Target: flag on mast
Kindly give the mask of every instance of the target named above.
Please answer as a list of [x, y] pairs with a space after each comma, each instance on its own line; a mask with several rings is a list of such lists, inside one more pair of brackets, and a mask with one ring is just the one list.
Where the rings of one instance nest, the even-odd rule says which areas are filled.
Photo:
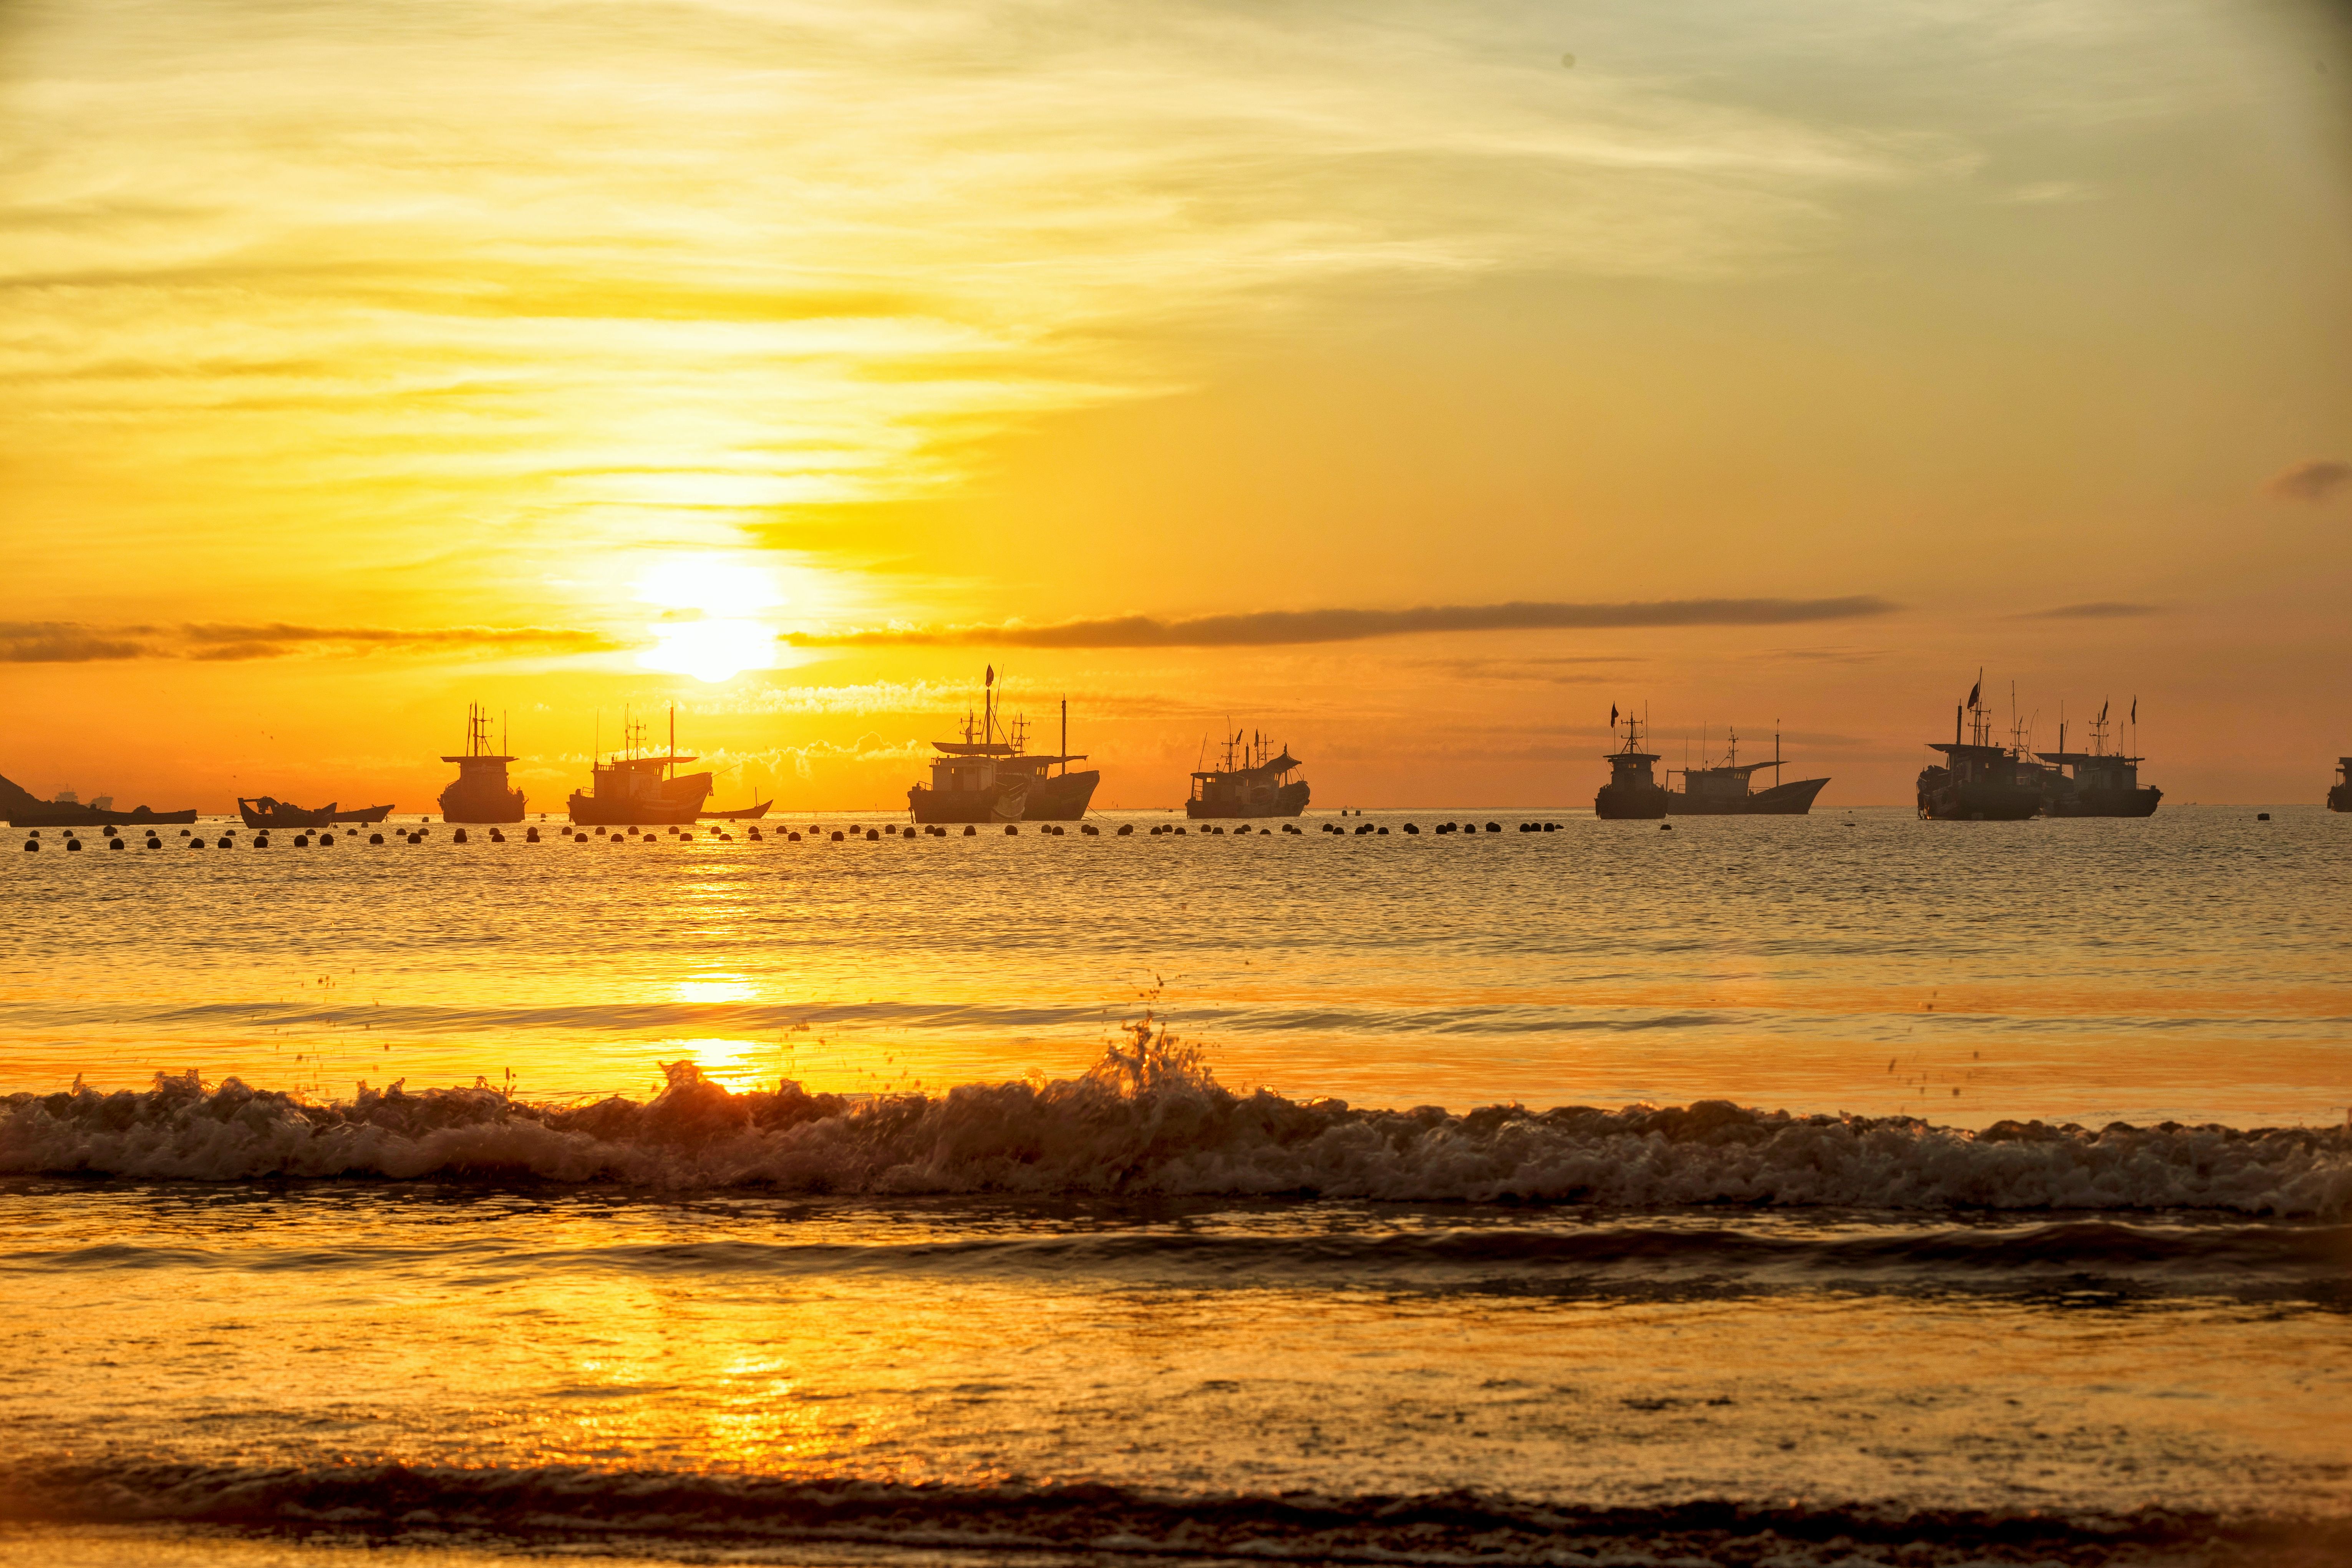
[[1981, 677], [1972, 687], [1965, 706], [1971, 710], [1976, 709], [1979, 704], [1981, 690]]
[[1610, 726], [1613, 731], [1619, 721], [1619, 709], [1612, 703], [1610, 722]]

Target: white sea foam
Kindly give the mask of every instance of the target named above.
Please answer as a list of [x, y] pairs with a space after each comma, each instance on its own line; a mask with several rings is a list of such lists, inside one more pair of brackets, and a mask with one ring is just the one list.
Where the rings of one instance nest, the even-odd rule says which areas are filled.
[[160, 1076], [148, 1092], [19, 1094], [0, 1099], [0, 1173], [86, 1173], [161, 1180], [364, 1177], [616, 1183], [674, 1190], [759, 1187], [796, 1193], [1291, 1194], [1392, 1200], [1573, 1203], [1627, 1207], [1691, 1205], [1852, 1205], [1909, 1210], [2220, 1210], [2252, 1215], [2341, 1218], [2352, 1210], [2352, 1139], [2342, 1129], [2000, 1125], [1978, 1133], [1905, 1118], [1792, 1116], [1711, 1100], [1676, 1107], [1371, 1110], [1225, 1090], [1167, 1036], [1141, 1032], [1080, 1079], [966, 1085], [943, 1093], [858, 1100], [807, 1092], [788, 1081], [773, 1091], [731, 1093], [676, 1063], [665, 1091], [645, 1103], [616, 1097], [583, 1106], [534, 1105], [488, 1089], [362, 1090], [351, 1101], [322, 1104], [241, 1084]]

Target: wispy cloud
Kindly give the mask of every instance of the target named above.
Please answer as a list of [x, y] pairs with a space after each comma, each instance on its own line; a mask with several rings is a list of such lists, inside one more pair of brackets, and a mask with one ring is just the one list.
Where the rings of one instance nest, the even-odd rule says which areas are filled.
[[358, 626], [330, 626], [277, 623], [248, 625], [191, 623], [170, 627], [149, 626], [100, 626], [70, 622], [0, 623], [0, 663], [72, 663], [155, 658], [226, 662], [299, 657], [351, 657], [386, 651], [469, 654], [602, 652], [627, 646], [602, 634], [572, 628], [476, 626], [407, 628]]
[[2273, 478], [2265, 488], [2273, 498], [2309, 503], [2324, 502], [2352, 484], [2352, 462], [2315, 458], [2298, 463]]
[[2023, 612], [2010, 618], [2028, 620], [2091, 620], [2142, 617], [2164, 614], [2164, 606], [2153, 604], [2124, 601], [2088, 601]]
[[1705, 599], [1612, 603], [1517, 602], [1475, 605], [1438, 605], [1400, 609], [1340, 608], [1258, 612], [1180, 618], [1133, 616], [1035, 625], [1016, 621], [990, 625], [881, 627], [794, 632], [785, 639], [797, 647], [925, 646], [994, 646], [1063, 648], [1237, 647], [1334, 643], [1423, 633], [1730, 626], [1766, 626], [1847, 619], [1886, 614], [1898, 606], [1873, 595], [1819, 599]]

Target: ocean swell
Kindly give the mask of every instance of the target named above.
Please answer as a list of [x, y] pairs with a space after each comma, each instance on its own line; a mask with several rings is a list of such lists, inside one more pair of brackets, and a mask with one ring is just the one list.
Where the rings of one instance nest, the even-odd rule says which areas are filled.
[[1906, 1210], [2210, 1210], [2286, 1217], [2343, 1218], [2352, 1207], [2352, 1136], [2338, 1129], [2000, 1123], [1979, 1133], [1902, 1117], [1796, 1116], [1711, 1100], [1678, 1107], [1371, 1110], [1225, 1089], [1167, 1037], [1142, 1032], [1079, 1079], [965, 1085], [944, 1092], [856, 1099], [808, 1092], [789, 1080], [772, 1091], [732, 1093], [673, 1063], [666, 1090], [646, 1102], [618, 1097], [575, 1106], [530, 1103], [486, 1088], [406, 1091], [398, 1084], [325, 1105], [229, 1079], [215, 1085], [160, 1075], [150, 1091], [22, 1093], [0, 1099], [0, 1174], [68, 1173], [210, 1182], [345, 1177], [619, 1184], [668, 1190], [751, 1188], [813, 1194], [1297, 1195], [1402, 1201], [1534, 1202], [1631, 1207], [1706, 1205], [1859, 1206]]

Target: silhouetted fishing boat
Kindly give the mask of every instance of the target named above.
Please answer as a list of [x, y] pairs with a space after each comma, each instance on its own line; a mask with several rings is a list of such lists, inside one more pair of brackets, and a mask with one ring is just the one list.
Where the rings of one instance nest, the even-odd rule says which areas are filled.
[[1067, 753], [1068, 725], [1067, 701], [1061, 701], [1060, 752], [1053, 754], [1027, 754], [1022, 750], [1025, 740], [1025, 722], [1017, 715], [1012, 741], [1014, 752], [999, 765], [1009, 771], [1025, 769], [1029, 776], [1024, 797], [1023, 817], [1031, 821], [1076, 821], [1084, 817], [1100, 779], [1099, 770], [1068, 771], [1068, 762], [1087, 760], [1084, 754]]
[[[1784, 764], [1780, 755], [1780, 736], [1775, 734], [1775, 754], [1771, 761], [1740, 764], [1737, 763], [1737, 733], [1730, 732], [1723, 763], [1668, 771], [1668, 777], [1679, 771], [1685, 781], [1683, 791], [1666, 790], [1668, 815], [1807, 815], [1815, 797], [1829, 781], [1827, 777], [1779, 783], [1778, 773]], [[1776, 784], [1761, 791], [1752, 789], [1752, 773], [1769, 767], [1776, 772]]]
[[1013, 753], [1010, 739], [997, 740], [993, 701], [993, 667], [990, 664], [983, 674], [983, 707], [978, 718], [968, 712], [961, 742], [935, 742], [929, 785], [912, 784], [907, 794], [913, 820], [923, 825], [1021, 821], [1031, 777], [1027, 768], [1010, 769], [1000, 764]]
[[[2048, 765], [2041, 779], [2045, 811], [2053, 817], [2145, 817], [2154, 815], [2163, 794], [2159, 788], [2138, 784], [2137, 765], [2144, 757], [2105, 752], [2108, 707], [2105, 702], [2092, 726], [2094, 746], [2090, 752], [2068, 751], [2065, 746], [2065, 723], [2061, 722], [2059, 750], [2036, 755]], [[2137, 699], [2130, 709], [2136, 721]]]
[[439, 759], [458, 765], [459, 776], [442, 792], [437, 801], [445, 821], [453, 824], [499, 824], [521, 821], [525, 812], [524, 792], [509, 785], [506, 767], [517, 758], [505, 752], [491, 752], [487, 738], [487, 709], [469, 703], [466, 752]]
[[[670, 736], [668, 750], [662, 754], [643, 752], [644, 725], [625, 727], [625, 751], [604, 762], [592, 763], [592, 792], [574, 791], [567, 803], [571, 821], [583, 826], [683, 825], [698, 821], [712, 787], [713, 775], [708, 772], [678, 776], [676, 766], [700, 759], [676, 752], [675, 706], [669, 714]], [[766, 803], [752, 808], [753, 816], [765, 812]]]
[[1238, 731], [1225, 740], [1223, 768], [1194, 771], [1185, 811], [1190, 818], [1252, 818], [1300, 816], [1310, 800], [1310, 787], [1306, 781], [1288, 777], [1304, 764], [1284, 748], [1278, 755], [1267, 756], [1268, 741], [1260, 732], [1245, 737]]
[[2352, 812], [2352, 757], [2339, 758], [2336, 781], [2330, 789], [2326, 797], [2326, 805], [2329, 811], [2340, 813]]
[[1620, 749], [1603, 756], [1612, 768], [1611, 780], [1597, 792], [1594, 807], [1597, 817], [1613, 820], [1644, 820], [1665, 817], [1669, 809], [1668, 793], [1656, 780], [1653, 766], [1661, 757], [1640, 749], [1642, 721], [1630, 713], [1622, 713], [1612, 704], [1611, 724], [1612, 735], [1622, 721], [1626, 734]]
[[[1946, 820], [2021, 820], [2037, 816], [2043, 807], [2042, 776], [2046, 770], [2021, 757], [2021, 747], [1991, 744], [1990, 720], [1980, 704], [1981, 675], [1965, 704], [1956, 709], [1955, 742], [1930, 743], [1930, 748], [1946, 754], [1947, 763], [1923, 769], [1916, 781], [1917, 810], [1921, 817]], [[1961, 741], [1963, 713], [1971, 721], [1969, 741]]]
[[317, 828], [341, 823], [371, 824], [383, 822], [394, 808], [389, 805], [344, 811], [332, 803], [321, 808], [306, 809], [266, 796], [252, 801], [240, 796], [237, 802], [240, 816], [247, 828]]
[[128, 811], [112, 810], [110, 796], [100, 795], [89, 803], [81, 803], [70, 790], [47, 802], [5, 778], [0, 778], [0, 813], [11, 826], [23, 827], [89, 826], [110, 825], [176, 825], [194, 823], [198, 814], [194, 809], [158, 812], [143, 805]]

